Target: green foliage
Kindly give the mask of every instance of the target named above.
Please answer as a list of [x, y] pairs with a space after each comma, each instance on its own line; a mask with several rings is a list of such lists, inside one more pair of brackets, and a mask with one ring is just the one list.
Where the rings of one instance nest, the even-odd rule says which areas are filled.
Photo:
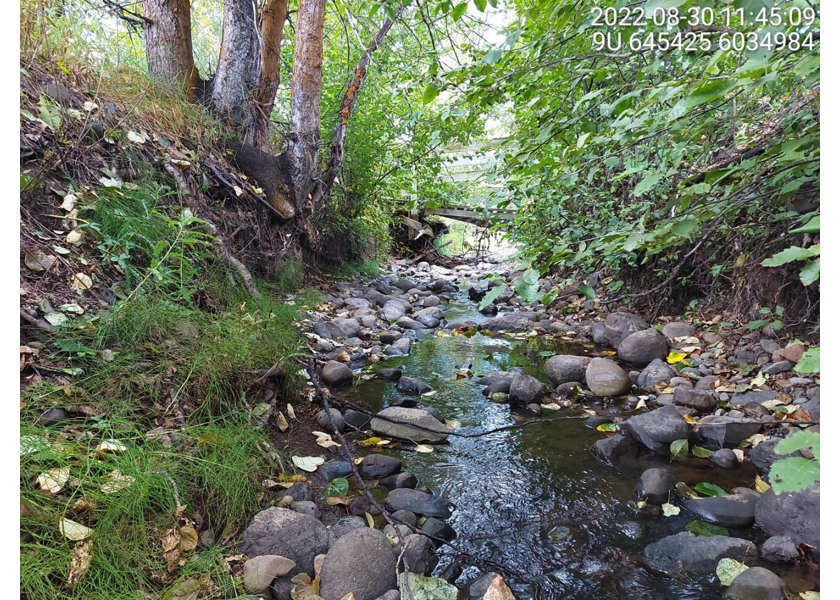
[[296, 256], [291, 255], [284, 257], [282, 262], [273, 275], [273, 279], [281, 293], [290, 293], [296, 291], [302, 287], [306, 276], [306, 265], [303, 260]]
[[328, 486], [324, 490], [323, 495], [326, 497], [334, 496], [335, 497], [345, 497], [349, 492], [349, 481], [345, 478], [337, 478], [332, 480]]
[[772, 465], [769, 475], [770, 485], [776, 493], [801, 491], [809, 487], [820, 478], [820, 434], [809, 430], [805, 430], [797, 432], [778, 442], [775, 448], [776, 455], [790, 454], [799, 450], [808, 449], [812, 452], [814, 460], [802, 457], [791, 457], [779, 460]]
[[687, 456], [689, 451], [689, 443], [687, 439], [683, 439], [677, 440], [671, 443], [670, 448], [671, 458], [682, 458]]
[[804, 375], [807, 374], [816, 373], [820, 371], [820, 347], [814, 347], [805, 351], [795, 368], [797, 372]]
[[539, 272], [532, 268], [523, 272], [514, 282], [514, 287], [516, 291], [527, 305], [539, 299]]
[[489, 288], [487, 292], [481, 300], [479, 304], [479, 310], [482, 310], [488, 307], [497, 298], [503, 293], [505, 289], [505, 285], [498, 285]]
[[686, 525], [685, 530], [695, 533], [700, 536], [707, 537], [716, 536], [720, 535], [725, 536], [729, 535], [728, 531], [725, 527], [697, 520], [693, 520]]
[[717, 496], [723, 496], [728, 494], [719, 486], [705, 482], [700, 482], [693, 487], [697, 492], [706, 496], [714, 497]]
[[[593, 25], [592, 3], [514, 2], [507, 7], [518, 16], [502, 31], [503, 43], [470, 49], [472, 62], [436, 76], [436, 87], [484, 107], [511, 107], [511, 135], [498, 158], [495, 177], [506, 182], [491, 198], [492, 205], [517, 210], [515, 224], [502, 226], [541, 270], [552, 267], [570, 269], [582, 274], [599, 269], [673, 265], [695, 246], [707, 266], [707, 278], [728, 285], [746, 263], [783, 249], [777, 230], [802, 218], [789, 207], [794, 200], [819, 201], [819, 41], [813, 50], [778, 49], [766, 56], [715, 49], [717, 33], [710, 51], [609, 50], [592, 47], [595, 33], [630, 36], [662, 31], [650, 22], [610, 29]], [[806, 284], [816, 279], [819, 265], [812, 260], [802, 278]], [[700, 4], [691, 0], [679, 3], [683, 14]], [[621, 1], [598, 4], [601, 9], [625, 6]], [[739, 29], [756, 32], [761, 25], [748, 23]], [[799, 32], [818, 32], [819, 22]]]

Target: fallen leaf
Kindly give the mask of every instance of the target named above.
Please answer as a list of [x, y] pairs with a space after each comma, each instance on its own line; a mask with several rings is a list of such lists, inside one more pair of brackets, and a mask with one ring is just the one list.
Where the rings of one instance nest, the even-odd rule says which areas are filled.
[[164, 552], [164, 556], [168, 565], [168, 570], [171, 574], [180, 567], [184, 565], [192, 552], [197, 547], [198, 541], [198, 534], [194, 527], [186, 519], [182, 519], [185, 521], [183, 525], [177, 528], [168, 529], [160, 541]]
[[37, 478], [36, 482], [39, 486], [41, 490], [53, 494], [59, 493], [69, 478], [70, 472], [70, 466], [52, 469], [44, 473], [40, 474]]
[[115, 178], [101, 177], [99, 181], [104, 187], [115, 188], [119, 188], [123, 186], [123, 182]]
[[60, 208], [66, 211], [72, 211], [78, 198], [75, 194], [68, 194], [63, 197], [63, 202], [59, 208]]
[[763, 481], [758, 474], [755, 477], [755, 485], [756, 491], [763, 494], [770, 489], [770, 485]]
[[676, 483], [675, 489], [677, 496], [681, 499], [699, 499], [700, 497], [697, 493], [684, 482], [681, 481]]
[[234, 186], [234, 190], [237, 196], [238, 197], [242, 195], [243, 194], [243, 190], [238, 186]]
[[696, 491], [705, 496], [712, 497], [722, 496], [726, 496], [727, 494], [725, 490], [719, 486], [705, 482], [700, 482], [694, 486]]
[[63, 518], [60, 523], [60, 532], [68, 539], [75, 541], [80, 541], [85, 539], [93, 533], [93, 530], [72, 520]]
[[92, 279], [87, 274], [83, 273], [76, 273], [73, 277], [71, 281], [71, 286], [81, 292], [86, 289], [90, 289], [93, 285]]
[[333, 506], [338, 505], [342, 505], [349, 506], [352, 500], [345, 497], [335, 496], [328, 496], [325, 500], [328, 505]]
[[448, 421], [444, 424], [448, 429], [453, 430], [460, 428], [462, 426], [461, 422], [456, 420], [451, 420], [453, 421]]
[[302, 470], [309, 472], [313, 472], [317, 470], [318, 467], [325, 462], [323, 458], [317, 457], [309, 457], [293, 456], [292, 461], [295, 465]]
[[367, 439], [358, 441], [358, 445], [363, 446], [370, 446], [377, 445], [381, 440], [382, 442], [381, 438], [377, 437], [372, 437]]
[[697, 520], [693, 520], [686, 525], [685, 530], [695, 533], [703, 537], [709, 537], [717, 535], [728, 536], [729, 534], [728, 530], [723, 526], [712, 524]]
[[542, 403], [541, 408], [545, 410], [561, 410], [562, 408], [559, 404], [555, 403], [551, 402], [553, 403], [543, 404]]
[[290, 418], [297, 420], [297, 418], [294, 410], [291, 404], [289, 402], [287, 405], [287, 412]]
[[282, 433], [288, 430], [290, 426], [286, 419], [282, 413], [282, 412], [278, 411], [277, 416], [277, 423], [279, 428]]
[[110, 494], [118, 492], [131, 486], [135, 479], [133, 476], [121, 474], [119, 470], [114, 470], [105, 478], [106, 482], [101, 486], [101, 490], [103, 493]]
[[637, 403], [634, 409], [635, 412], [635, 410], [639, 410], [643, 408], [646, 408], [646, 403], [644, 399], [640, 399]]
[[131, 141], [135, 143], [142, 144], [146, 142], [147, 138], [141, 134], [130, 130], [127, 135], [127, 138]]
[[423, 444], [425, 445], [418, 445], [413, 449], [417, 452], [422, 453], [432, 453], [434, 452], [434, 448], [432, 446]]
[[664, 503], [666, 504], [662, 504], [662, 508], [664, 516], [668, 517], [672, 516], [676, 516], [680, 514], [680, 508], [669, 503]]
[[70, 231], [66, 237], [65, 242], [69, 244], [75, 244], [79, 242], [82, 238], [82, 234], [77, 229], [73, 229], [75, 230]]
[[616, 432], [616, 427], [615, 423], [602, 423], [596, 427], [596, 431], [607, 432]]
[[52, 267], [57, 259], [55, 256], [49, 255], [44, 252], [39, 248], [36, 248], [25, 253], [24, 260], [25, 265], [31, 270], [37, 272], [45, 271]]
[[327, 433], [318, 431], [310, 432], [317, 437], [316, 442], [319, 446], [326, 448], [333, 447], [340, 447], [340, 444], [331, 439], [331, 435]]
[[57, 327], [68, 322], [68, 318], [65, 314], [58, 312], [51, 312], [44, 315], [44, 319], [52, 325]]
[[688, 439], [681, 439], [673, 441], [670, 445], [670, 453], [673, 458], [682, 458], [688, 455], [689, 448], [689, 444]]
[[692, 454], [699, 458], [707, 458], [713, 455], [715, 453], [712, 451], [707, 449], [700, 446], [695, 445], [692, 449]]
[[103, 440], [97, 448], [97, 451], [105, 453], [121, 453], [126, 452], [128, 448], [123, 444], [116, 440], [111, 439], [107, 440]]
[[679, 352], [670, 352], [666, 359], [669, 364], [674, 364], [682, 360], [687, 357], [687, 353]]
[[747, 565], [731, 558], [724, 558], [719, 561], [716, 570], [716, 574], [723, 586], [730, 586], [736, 577], [748, 569]]
[[93, 540], [88, 540], [77, 543], [73, 550], [67, 583], [72, 586], [79, 582], [90, 570], [93, 554]]
[[369, 527], [374, 528], [375, 528], [375, 523], [373, 518], [369, 512], [365, 511], [365, 516]]

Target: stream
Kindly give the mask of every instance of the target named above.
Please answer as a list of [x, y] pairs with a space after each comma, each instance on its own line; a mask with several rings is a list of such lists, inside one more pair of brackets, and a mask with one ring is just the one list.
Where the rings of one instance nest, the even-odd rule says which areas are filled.
[[[611, 599], [720, 599], [724, 590], [716, 578], [676, 580], [652, 575], [641, 565], [640, 556], [646, 544], [682, 531], [693, 517], [683, 514], [667, 518], [659, 514], [647, 515], [637, 509], [634, 488], [644, 469], [665, 466], [689, 486], [707, 480], [725, 488], [752, 485], [756, 471], [748, 463], [731, 472], [716, 468], [708, 461], [690, 457], [673, 463], [643, 451], [637, 460], [623, 457], [617, 468], [600, 465], [588, 448], [598, 439], [611, 434], [589, 428], [583, 420], [553, 420], [550, 412], [542, 418], [512, 413], [508, 405], [495, 403], [483, 396], [476, 379], [491, 372], [517, 369], [546, 381], [542, 369], [546, 357], [555, 354], [585, 354], [586, 350], [555, 339], [449, 335], [440, 338], [435, 330], [420, 332], [409, 356], [389, 359], [376, 366], [399, 367], [405, 375], [425, 380], [436, 394], [420, 398], [420, 403], [437, 408], [447, 420], [459, 420], [462, 432], [475, 432], [532, 419], [541, 421], [526, 427], [472, 439], [453, 437], [429, 454], [403, 450], [384, 451], [402, 459], [404, 468], [456, 507], [449, 522], [459, 534], [454, 544], [468, 554], [499, 564], [520, 575], [523, 581], [506, 580], [518, 598]], [[401, 396], [394, 385], [374, 378], [357, 384], [347, 392], [347, 399], [377, 411]], [[472, 303], [454, 302], [445, 313], [448, 323], [469, 319], [479, 323], [488, 319]], [[607, 403], [588, 407], [609, 418], [629, 414]], [[471, 363], [474, 377], [455, 379], [459, 367]], [[729, 528], [730, 536], [752, 537], [752, 528]], [[477, 568], [465, 566], [461, 581], [481, 574]], [[441, 565], [455, 558], [454, 549], [443, 547]], [[558, 416], [581, 413], [579, 407], [557, 411]]]

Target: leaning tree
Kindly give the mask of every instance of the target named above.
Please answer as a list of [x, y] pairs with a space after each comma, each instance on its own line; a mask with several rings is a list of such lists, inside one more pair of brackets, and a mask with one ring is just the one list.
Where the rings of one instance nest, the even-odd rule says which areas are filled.
[[280, 79], [280, 52], [284, 25], [289, 14], [288, 0], [224, 0], [222, 38], [217, 69], [211, 81], [202, 81], [195, 65], [191, 37], [190, 0], [143, 0], [142, 18], [149, 74], [152, 78], [177, 82], [190, 100], [206, 100], [237, 138], [228, 143], [241, 169], [259, 182], [278, 214], [286, 220], [305, 219], [314, 213], [329, 191], [341, 168], [348, 122], [365, 79], [371, 58], [403, 9], [385, 7], [389, 15], [362, 53], [344, 89], [336, 131], [329, 145], [329, 155], [324, 164], [318, 159], [321, 142], [321, 106], [323, 47], [326, 0], [300, 0], [296, 13], [291, 89], [290, 124], [285, 151], [278, 158], [268, 152], [268, 130]]

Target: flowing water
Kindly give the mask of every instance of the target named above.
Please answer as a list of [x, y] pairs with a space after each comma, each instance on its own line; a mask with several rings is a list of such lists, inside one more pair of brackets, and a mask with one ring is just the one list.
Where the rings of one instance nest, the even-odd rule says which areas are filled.
[[[727, 488], [752, 485], [755, 471], [746, 465], [734, 471], [724, 471], [693, 457], [672, 463], [644, 452], [638, 459], [623, 459], [617, 468], [599, 464], [588, 448], [606, 434], [587, 427], [582, 420], [551, 420], [512, 414], [508, 405], [489, 402], [474, 380], [490, 372], [517, 368], [544, 380], [542, 368], [546, 355], [562, 353], [582, 354], [585, 350], [544, 338], [525, 340], [480, 335], [438, 337], [434, 331], [420, 334], [410, 356], [386, 360], [381, 366], [400, 367], [404, 374], [424, 380], [437, 392], [419, 401], [439, 409], [446, 419], [461, 422], [460, 432], [475, 432], [531, 419], [540, 421], [526, 427], [472, 439], [453, 437], [430, 454], [393, 450], [408, 471], [457, 508], [449, 522], [459, 534], [454, 543], [464, 552], [501, 565], [523, 578], [518, 582], [502, 572], [518, 598], [611, 599], [720, 599], [724, 590], [712, 575], [707, 580], [681, 580], [659, 577], [644, 570], [640, 558], [645, 545], [682, 530], [692, 518], [683, 514], [673, 517], [640, 515], [635, 506], [634, 487], [641, 473], [649, 467], [667, 466], [689, 486], [705, 480]], [[394, 385], [373, 378], [349, 390], [347, 398], [377, 411], [400, 396]], [[467, 319], [479, 322], [487, 319], [466, 304], [453, 304], [446, 314], [449, 323]], [[459, 366], [471, 364], [475, 378], [454, 379]], [[600, 406], [599, 413], [612, 416], [621, 414], [618, 409]], [[730, 528], [730, 535], [748, 537], [752, 531]], [[474, 566], [464, 570], [463, 579], [480, 574]], [[443, 548], [443, 564], [454, 550]], [[575, 414], [565, 409], [556, 416]]]

